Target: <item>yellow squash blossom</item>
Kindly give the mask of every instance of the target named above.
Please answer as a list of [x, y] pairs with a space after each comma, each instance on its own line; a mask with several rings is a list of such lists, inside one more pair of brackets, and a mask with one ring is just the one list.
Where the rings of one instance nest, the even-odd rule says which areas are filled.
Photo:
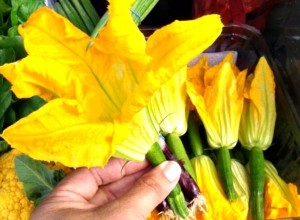
[[290, 183], [288, 184], [279, 176], [276, 169], [269, 161], [265, 161], [265, 171], [266, 175], [265, 190], [264, 196], [265, 200], [265, 219], [277, 219], [281, 218], [300, 217], [300, 194], [298, 194], [297, 187], [296, 185]]
[[236, 202], [231, 202], [227, 199], [224, 191], [220, 182], [216, 168], [212, 160], [207, 156], [203, 155], [194, 158], [191, 160], [194, 167], [196, 173], [197, 183], [202, 193], [205, 198], [207, 203], [206, 212], [197, 212], [197, 219], [211, 219], [215, 220], [230, 219], [236, 219], [243, 220], [247, 219], [248, 212], [248, 208], [249, 190], [247, 183], [248, 182], [247, 178], [246, 170], [241, 164], [236, 161], [232, 161], [232, 168], [234, 175], [234, 185], [236, 190], [238, 194], [238, 198]]
[[115, 0], [109, 2], [109, 23], [100, 31], [96, 40], [91, 38], [72, 25], [68, 20], [45, 7], [34, 12], [24, 26], [19, 26], [19, 32], [24, 39], [24, 43], [28, 56], [20, 61], [0, 67], [0, 72], [12, 83], [12, 89], [19, 98], [25, 98], [37, 95], [48, 101], [43, 107], [5, 130], [2, 135], [12, 146], [38, 160], [57, 161], [67, 166], [75, 167], [84, 166], [104, 166], [111, 156], [116, 156], [132, 160], [143, 160], [145, 155], [152, 143], [158, 140], [158, 127], [151, 122], [148, 111], [145, 107], [154, 92], [199, 53], [208, 47], [221, 32], [222, 24], [218, 15], [212, 15], [189, 21], [177, 21], [155, 32], [147, 42], [131, 18], [130, 8], [133, 0]]
[[228, 53], [221, 63], [211, 67], [208, 66], [208, 60], [205, 56], [199, 60], [197, 64], [189, 68], [187, 83], [187, 88], [188, 94], [192, 102], [195, 106], [205, 127], [206, 132], [209, 144], [211, 147], [216, 148], [225, 147], [229, 149], [233, 148], [236, 144], [238, 140], [238, 136], [240, 117], [243, 107], [243, 89], [246, 73], [246, 71], [239, 72], [239, 71], [233, 62], [233, 53]]
[[249, 150], [249, 162], [250, 184], [250, 200], [249, 205], [251, 218], [256, 219], [265, 219], [264, 203], [265, 203], [263, 195], [265, 182], [264, 165], [265, 167], [264, 159], [264, 155], [263, 151], [267, 149], [272, 143], [275, 126], [276, 115], [275, 94], [275, 82], [273, 72], [264, 56], [259, 58], [259, 59], [255, 67], [254, 73], [248, 75], [245, 85], [245, 95], [244, 106], [241, 119], [239, 134], [239, 139], [242, 146], [243, 147]]
[[197, 64], [189, 68], [187, 80], [187, 90], [189, 98], [195, 107], [205, 128], [206, 133], [209, 146], [218, 150], [218, 168], [224, 189], [229, 200], [234, 201], [236, 200], [237, 196], [233, 186], [233, 177], [230, 168], [230, 154], [229, 150], [235, 147], [238, 140], [238, 135], [241, 112], [242, 112], [244, 99], [243, 94], [243, 90], [246, 74], [246, 70], [240, 72], [238, 68], [235, 66], [233, 53], [229, 52], [221, 62], [211, 67], [208, 64], [208, 59], [205, 55], [199, 60]]
[[171, 79], [156, 92], [152, 97], [149, 104], [149, 108], [150, 114], [154, 121], [159, 124], [161, 134], [165, 135], [173, 133], [177, 134], [179, 136], [183, 135], [187, 129], [187, 118], [188, 114], [187, 101], [187, 96], [185, 83], [186, 81], [186, 75], [187, 67], [184, 67]]
[[261, 57], [258, 62], [256, 66], [254, 74], [250, 74], [247, 78], [245, 85], [245, 100], [244, 107], [241, 119], [240, 129], [239, 134], [239, 139], [243, 147], [250, 150], [252, 147], [257, 147], [265, 151], [272, 143], [275, 126], [276, 117], [275, 96], [275, 82], [273, 72], [267, 62], [266, 57]]

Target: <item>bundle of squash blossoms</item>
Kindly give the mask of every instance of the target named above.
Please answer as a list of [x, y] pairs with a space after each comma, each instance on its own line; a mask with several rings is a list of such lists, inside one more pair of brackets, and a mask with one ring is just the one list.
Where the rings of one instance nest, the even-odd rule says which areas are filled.
[[[11, 84], [11, 89], [19, 99], [37, 96], [44, 100], [45, 104], [35, 111], [5, 129], [0, 136], [13, 148], [0, 157], [0, 197], [6, 199], [0, 199], [0, 219], [28, 219], [35, 206], [45, 195], [35, 201], [31, 201], [37, 193], [26, 175], [27, 170], [22, 165], [28, 163], [57, 180], [56, 166], [63, 169], [67, 173], [72, 172], [71, 168], [84, 167], [105, 166], [110, 158], [114, 157], [134, 161], [142, 161], [146, 159], [154, 166], [166, 160], [176, 160], [181, 166], [183, 171], [178, 184], [162, 204], [149, 214], [148, 219], [265, 219], [300, 216], [300, 196], [295, 185], [285, 183], [271, 163], [264, 159], [263, 151], [271, 146], [276, 119], [274, 75], [265, 57], [259, 59], [253, 72], [241, 70], [236, 66], [234, 53], [226, 53], [221, 62], [211, 64], [208, 57], [204, 55], [193, 66], [188, 66], [189, 62], [213, 44], [222, 31], [223, 25], [219, 15], [214, 14], [187, 21], [176, 21], [157, 30], [146, 39], [133, 20], [131, 9], [134, 0], [109, 0], [107, 24], [97, 32], [97, 36], [91, 37], [72, 24], [69, 19], [46, 7], [42, 7], [33, 12], [25, 24], [19, 26], [18, 31], [23, 39], [27, 55], [23, 59], [0, 66], [0, 72]], [[231, 156], [231, 151], [239, 143], [249, 156], [247, 163], [242, 163]], [[18, 195], [17, 199], [22, 200], [19, 206], [11, 210], [13, 190]], [[38, 161], [44, 161], [41, 165]]]

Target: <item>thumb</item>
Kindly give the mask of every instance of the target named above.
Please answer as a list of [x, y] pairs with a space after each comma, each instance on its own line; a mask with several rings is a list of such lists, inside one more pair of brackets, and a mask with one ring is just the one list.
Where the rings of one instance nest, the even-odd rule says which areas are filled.
[[135, 183], [131, 189], [118, 200], [112, 203], [118, 203], [110, 205], [117, 205], [118, 210], [114, 219], [146, 219], [152, 210], [166, 198], [171, 191], [176, 185], [179, 179], [181, 173], [181, 169], [178, 163], [171, 161], [166, 161], [156, 167], [148, 173], [143, 176]]

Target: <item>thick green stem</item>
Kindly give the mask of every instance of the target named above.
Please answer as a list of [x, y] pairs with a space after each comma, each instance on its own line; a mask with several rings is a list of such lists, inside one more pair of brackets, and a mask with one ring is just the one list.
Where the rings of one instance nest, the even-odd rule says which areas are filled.
[[233, 176], [231, 168], [231, 158], [230, 154], [229, 149], [225, 148], [226, 147], [222, 147], [218, 149], [218, 154], [217, 158], [218, 162], [217, 161], [218, 169], [219, 173], [222, 184], [225, 192], [229, 201], [234, 201], [237, 199], [237, 195], [234, 189], [233, 180]]
[[72, 4], [69, 0], [61, 0], [59, 1], [61, 6], [65, 12], [66, 16], [67, 15], [69, 20], [77, 27], [86, 33], [88, 33], [87, 27], [85, 25], [82, 20], [82, 19]]
[[249, 164], [250, 174], [250, 200], [249, 200], [251, 219], [254, 220], [263, 220], [264, 218], [264, 186], [265, 182], [264, 165], [264, 156], [263, 152], [260, 148], [256, 147], [255, 147], [250, 150]]
[[[181, 188], [179, 184], [177, 184], [175, 188], [171, 191], [167, 198], [167, 200], [173, 212], [177, 215], [184, 219], [189, 215], [189, 210], [186, 205], [184, 196], [181, 190]], [[149, 161], [152, 166], [156, 166], [160, 164], [165, 161], [166, 161], [166, 158], [159, 144], [158, 143], [154, 143], [146, 155], [147, 160]]]
[[100, 18], [97, 12], [92, 4], [90, 0], [81, 0], [82, 5], [89, 16], [94, 25], [95, 26], [98, 22]]
[[61, 5], [60, 3], [56, 2], [54, 6], [56, 11], [63, 16], [67, 18], [68, 18], [68, 17], [65, 11]]
[[187, 155], [185, 148], [180, 138], [177, 134], [173, 133], [166, 135], [166, 142], [172, 152], [175, 156], [178, 161], [183, 163], [182, 164], [183, 166], [193, 179], [196, 180], [196, 175], [188, 156]]
[[74, 7], [78, 13], [80, 17], [85, 25], [88, 31], [88, 35], [89, 33], [90, 35], [93, 30], [95, 25], [93, 23], [89, 16], [88, 12], [86, 11], [85, 10], [83, 6], [80, 2], [79, 0], [71, 0], [72, 3]]
[[199, 127], [196, 121], [194, 114], [191, 111], [188, 118], [188, 126], [187, 133], [191, 150], [194, 155], [195, 156], [199, 156], [203, 154], [203, 144], [201, 136], [200, 137]]
[[108, 20], [109, 19], [108, 12], [105, 12], [99, 21], [96, 25], [90, 36], [93, 38], [96, 38], [98, 34], [99, 30], [100, 30], [104, 27]]

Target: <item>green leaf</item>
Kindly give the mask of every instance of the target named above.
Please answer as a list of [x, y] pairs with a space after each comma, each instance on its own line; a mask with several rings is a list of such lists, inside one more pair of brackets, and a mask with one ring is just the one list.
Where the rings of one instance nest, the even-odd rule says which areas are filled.
[[0, 0], [0, 11], [3, 15], [4, 14], [8, 13], [11, 9], [11, 8], [4, 0]]
[[29, 200], [34, 201], [35, 205], [38, 205], [54, 188], [60, 180], [57, 176], [58, 171], [54, 171], [47, 167], [46, 165], [39, 161], [34, 160], [26, 155], [18, 155], [15, 159], [15, 168], [18, 179], [23, 183], [24, 189], [26, 195]]
[[[0, 131], [2, 134], [4, 123], [4, 117], [0, 118]], [[2, 139], [0, 136], [0, 141]]]
[[3, 49], [0, 49], [0, 65], [4, 65], [3, 64], [15, 61], [16, 56], [15, 53], [14, 49], [12, 48], [7, 48]]
[[[6, 37], [1, 37], [0, 40], [0, 48], [2, 48], [11, 51], [2, 52], [5, 53], [10, 53], [15, 54], [14, 59], [6, 60], [6, 63], [16, 61], [14, 60], [18, 60], [26, 56], [27, 54], [24, 48], [23, 39], [19, 36], [15, 36], [15, 33], [10, 35], [14, 35], [14, 36]], [[10, 33], [10, 30], [13, 30], [11, 27], [9, 31]], [[8, 54], [4, 54], [7, 56], [8, 56]], [[10, 50], [14, 49], [13, 50], [13, 51]], [[1, 64], [3, 64], [2, 62]]]
[[17, 118], [16, 119], [16, 114], [13, 108], [10, 106], [7, 110], [4, 115], [4, 125], [7, 126], [8, 126], [16, 122]]
[[18, 119], [25, 117], [34, 111], [38, 109], [46, 103], [44, 100], [37, 96], [34, 96], [34, 97], [27, 99], [21, 99], [16, 102], [13, 106], [16, 113], [17, 120]]
[[0, 140], [0, 155], [1, 155], [9, 150], [10, 148], [7, 142], [3, 140]]
[[26, 21], [31, 14], [33, 12], [39, 8], [39, 7], [44, 6], [44, 1], [42, 0], [33, 0], [35, 1], [29, 0], [21, 0], [23, 1], [17, 0], [11, 0], [12, 5], [11, 16], [12, 22], [12, 26], [18, 25], [18, 24], [26, 22]]
[[10, 84], [4, 79], [2, 75], [0, 75], [0, 118], [3, 118], [5, 114], [6, 111], [10, 105], [12, 100], [12, 95], [10, 89]]

